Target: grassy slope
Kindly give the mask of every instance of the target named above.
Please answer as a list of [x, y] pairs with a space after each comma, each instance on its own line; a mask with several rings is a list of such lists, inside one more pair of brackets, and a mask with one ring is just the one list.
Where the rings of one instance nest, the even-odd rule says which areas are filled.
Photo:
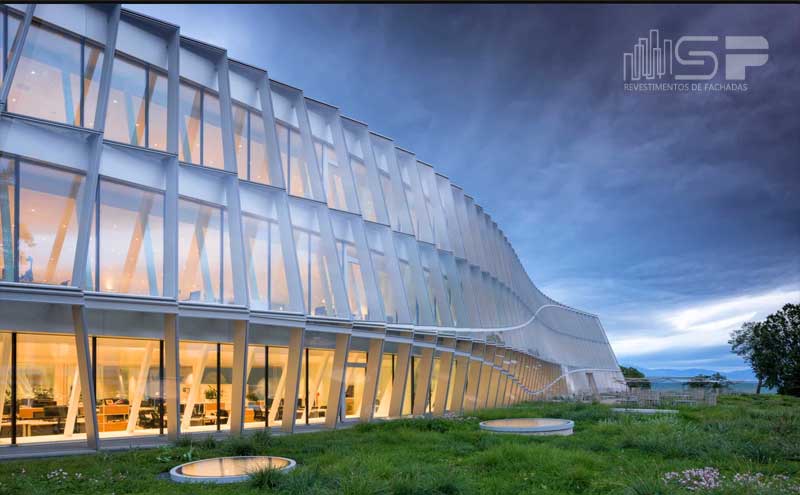
[[[216, 444], [212, 441], [153, 449], [87, 456], [0, 463], [0, 494], [115, 493], [245, 494], [272, 491], [283, 493], [376, 493], [419, 494], [493, 493], [498, 494], [539, 493], [644, 494], [673, 493], [660, 482], [662, 472], [713, 466], [728, 474], [751, 471], [800, 477], [800, 400], [777, 396], [724, 397], [716, 407], [681, 410], [680, 417], [636, 417], [615, 415], [605, 406], [562, 403], [531, 403], [503, 410], [482, 411], [477, 415], [482, 419], [506, 417], [562, 417], [576, 420], [575, 434], [570, 437], [522, 437], [479, 432], [476, 419], [455, 420], [425, 419], [375, 423], [338, 431], [278, 437], [264, 435]], [[156, 476], [185, 461], [190, 450], [192, 459], [224, 455], [267, 453], [295, 458], [299, 466], [291, 475], [264, 476], [261, 488], [248, 484], [221, 486], [177, 485]], [[55, 474], [55, 480], [47, 480], [47, 475], [60, 467], [68, 474]], [[736, 493], [773, 493], [768, 491], [740, 491]]]

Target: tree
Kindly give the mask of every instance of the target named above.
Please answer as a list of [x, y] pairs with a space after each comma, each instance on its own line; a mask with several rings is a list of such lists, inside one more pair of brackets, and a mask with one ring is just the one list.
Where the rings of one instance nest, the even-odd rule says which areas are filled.
[[[647, 380], [642, 380], [646, 377], [643, 373], [634, 367], [630, 367], [620, 366], [621, 371], [626, 380], [627, 384], [629, 388], [638, 388], [651, 389], [651, 383]], [[636, 379], [633, 381], [627, 379]]]
[[718, 372], [716, 372], [711, 375], [700, 374], [693, 377], [688, 381], [688, 386], [691, 388], [703, 388], [722, 389], [726, 388], [730, 385], [730, 381], [723, 375]]
[[757, 393], [760, 393], [761, 385], [777, 389], [780, 394], [800, 396], [800, 304], [786, 304], [782, 309], [770, 315], [763, 322], [748, 322], [732, 333], [729, 342], [733, 352], [743, 357], [751, 367], [758, 380]]

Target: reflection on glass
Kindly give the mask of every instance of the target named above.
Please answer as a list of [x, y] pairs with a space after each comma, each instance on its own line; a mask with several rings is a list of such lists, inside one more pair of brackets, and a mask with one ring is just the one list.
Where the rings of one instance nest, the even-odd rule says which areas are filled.
[[258, 309], [269, 309], [283, 311], [288, 309], [289, 300], [284, 258], [280, 235], [280, 231], [274, 206], [271, 204], [270, 218], [257, 217], [246, 213], [242, 215], [243, 236], [246, 259], [246, 266], [251, 306]]
[[254, 112], [250, 112], [250, 156], [249, 180], [256, 182], [284, 187], [283, 184], [273, 184], [270, 177], [269, 168], [270, 166], [266, 144], [266, 132], [262, 115]]
[[[205, 342], [180, 342], [179, 356], [180, 360], [180, 397], [181, 431], [216, 430], [218, 419], [220, 424], [227, 423], [229, 410], [226, 406], [230, 404], [229, 397], [227, 403], [219, 397], [217, 358], [217, 344]], [[218, 404], [220, 412], [218, 416]]]
[[377, 214], [372, 189], [369, 184], [367, 167], [361, 160], [351, 157], [350, 163], [356, 185], [361, 212], [364, 218], [369, 221], [377, 222]]
[[329, 403], [328, 395], [333, 368], [333, 351], [320, 349], [306, 349], [303, 365], [299, 390], [297, 412], [299, 421], [303, 421], [307, 424], [314, 423], [324, 423]]
[[395, 367], [395, 354], [383, 353], [382, 358], [375, 406], [374, 417], [388, 417], [394, 379]]
[[447, 411], [453, 411], [454, 405], [456, 408], [460, 408], [460, 404], [453, 404], [453, 399], [455, 387], [455, 382], [456, 370], [459, 363], [458, 359], [453, 359], [450, 374], [447, 399], [446, 402], [446, 407]]
[[201, 139], [200, 135], [201, 131], [202, 113], [202, 94], [201, 90], [193, 86], [181, 84], [179, 95], [180, 131], [180, 137], [179, 158], [181, 161], [198, 164], [201, 163]]
[[60, 170], [27, 162], [20, 162], [19, 255], [18, 278], [21, 282], [67, 285], [71, 283], [73, 265], [77, 240], [77, 204], [83, 185], [83, 176]]
[[12, 364], [11, 359], [12, 337], [11, 333], [4, 332], [0, 332], [0, 445], [7, 445], [11, 443], [12, 430], [11, 425], [12, 414], [11, 401], [11, 384]]
[[234, 147], [239, 178], [244, 179], [248, 179], [248, 113], [247, 109], [240, 105], [234, 103], [232, 107], [233, 137], [234, 135]]
[[15, 202], [16, 189], [15, 184], [15, 162], [7, 157], [0, 155], [0, 280], [11, 281], [15, 280], [14, 260]]
[[324, 253], [319, 227], [319, 220], [315, 209], [298, 203], [291, 203], [291, 212], [296, 251], [307, 314], [318, 316], [336, 316], [336, 311], [332, 291], [332, 283], [329, 265], [332, 261]]
[[332, 223], [340, 265], [341, 272], [344, 276], [344, 281], [351, 313], [354, 319], [364, 320], [369, 319], [369, 312], [364, 280], [357, 248], [355, 242], [352, 222], [346, 217], [332, 214]]
[[399, 322], [398, 307], [398, 298], [402, 299], [402, 294], [398, 294], [395, 290], [390, 271], [390, 259], [385, 250], [387, 246], [385, 244], [386, 235], [389, 228], [366, 224], [366, 229], [367, 241], [369, 246], [373, 269], [383, 302], [387, 323]]
[[158, 296], [162, 294], [163, 266], [163, 217], [164, 207], [163, 194], [139, 189], [103, 180], [100, 183], [99, 261], [99, 281], [98, 288], [103, 291]]
[[146, 71], [144, 66], [121, 57], [116, 57], [114, 61], [105, 131], [105, 138], [137, 146], [145, 146], [145, 119], [146, 115], [145, 106], [147, 85]]
[[74, 37], [61, 34], [36, 22], [31, 24], [11, 86], [7, 104], [9, 111], [76, 126], [81, 125], [80, 105], [81, 99], [81, 76], [82, 72], [81, 57], [82, 49], [80, 41]]
[[81, 439], [85, 439], [85, 423], [75, 341], [74, 336], [34, 334], [17, 334], [17, 443], [44, 442]]
[[287, 182], [286, 187], [288, 192], [295, 196], [304, 197], [315, 199], [311, 186], [309, 173], [304, 154], [302, 139], [299, 130], [290, 127], [280, 122], [276, 121], [276, 130], [281, 157], [284, 177]]
[[19, 28], [21, 18], [16, 13], [2, 9], [0, 12], [0, 23], [6, 22], [8, 24], [5, 26], [0, 25], [0, 52], [2, 55], [0, 62], [0, 82], [4, 79], [6, 68], [12, 57], [12, 47]]
[[268, 411], [268, 426], [274, 426], [278, 425], [282, 422], [286, 384], [288, 360], [288, 348], [271, 346], [267, 349], [268, 353], [267, 405]]
[[148, 72], [148, 82], [149, 100], [148, 104], [147, 143], [148, 147], [166, 152], [167, 147], [168, 97], [168, 78], [163, 74], [156, 71], [151, 68]]
[[179, 202], [179, 300], [226, 303], [233, 303], [233, 293], [228, 230], [225, 224], [226, 217], [222, 208], [182, 199]]
[[[345, 378], [344, 408], [342, 413], [345, 418], [354, 418], [359, 417], [362, 405], [366, 376], [366, 371], [367, 353], [362, 351], [351, 351], [348, 354], [347, 360], [348, 364], [346, 371]], [[350, 364], [357, 364], [362, 366], [353, 366]]]
[[268, 375], [267, 358], [268, 350], [265, 346], [248, 345], [247, 367], [249, 371], [246, 382], [244, 417], [244, 421], [245, 427], [262, 427], [266, 426], [267, 416], [267, 381]]
[[403, 405], [401, 414], [405, 416], [412, 414], [416, 385], [415, 379], [419, 360], [416, 356], [411, 356], [410, 363], [408, 367], [408, 373], [404, 395]]
[[96, 349], [96, 388], [98, 431], [101, 437], [108, 437], [135, 434], [158, 434], [163, 425], [161, 418], [165, 410], [161, 398], [162, 391], [160, 379], [160, 346], [158, 341], [108, 338], [97, 338], [95, 343]]
[[431, 375], [430, 380], [430, 384], [426, 406], [426, 412], [430, 412], [433, 404], [433, 401], [436, 396], [436, 391], [438, 383], [438, 377], [440, 365], [440, 360], [438, 357], [434, 357]]
[[88, 128], [95, 128], [95, 123], [96, 109], [99, 96], [99, 89], [104, 55], [101, 47], [85, 43], [84, 48], [83, 87], [83, 98], [84, 102], [83, 119], [82, 125]]
[[221, 111], [219, 98], [204, 91], [203, 104], [203, 134], [202, 138], [203, 146], [202, 164], [209, 167], [219, 169], [224, 169], [224, 158], [222, 141], [221, 118]]

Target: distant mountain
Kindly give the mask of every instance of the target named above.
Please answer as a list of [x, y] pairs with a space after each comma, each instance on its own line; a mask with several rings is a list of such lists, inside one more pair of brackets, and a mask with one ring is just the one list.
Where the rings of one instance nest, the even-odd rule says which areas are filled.
[[[702, 374], [705, 375], [711, 375], [718, 372], [714, 370], [697, 368], [681, 369], [650, 369], [637, 366], [633, 365], [648, 377], [691, 377]], [[719, 372], [724, 376], [731, 380], [742, 381], [756, 381], [756, 378], [751, 369], [742, 369], [726, 372]]]

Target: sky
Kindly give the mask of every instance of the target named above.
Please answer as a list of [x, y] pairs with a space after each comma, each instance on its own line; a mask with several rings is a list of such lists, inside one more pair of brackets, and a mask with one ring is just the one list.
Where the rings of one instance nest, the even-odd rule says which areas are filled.
[[[800, 298], [800, 5], [150, 5], [129, 8], [180, 25], [182, 34], [227, 48], [229, 57], [266, 69], [271, 78], [303, 89], [305, 95], [339, 107], [343, 115], [368, 123], [371, 130], [390, 137], [469, 192], [503, 229], [534, 283], [555, 300], [599, 315], [621, 364], [653, 368], [701, 368], [728, 371], [746, 367], [742, 360], [729, 352], [728, 334], [745, 321], [759, 319]], [[767, 64], [747, 69], [747, 92], [634, 92], [623, 89], [623, 55], [651, 29], [659, 29], [663, 37], [744, 35], [765, 37], [770, 44]]]

